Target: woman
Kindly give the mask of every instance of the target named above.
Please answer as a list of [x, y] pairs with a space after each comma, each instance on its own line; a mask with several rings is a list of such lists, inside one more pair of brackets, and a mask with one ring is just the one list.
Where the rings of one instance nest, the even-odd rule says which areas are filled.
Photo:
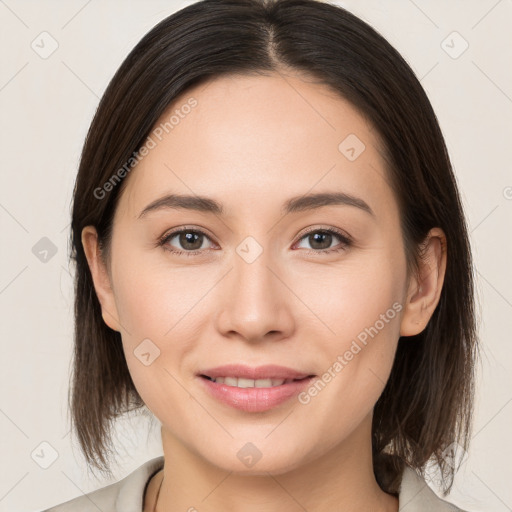
[[470, 436], [477, 343], [473, 298], [473, 269], [465, 219], [445, 143], [429, 100], [408, 64], [373, 28], [342, 8], [313, 0], [207, 0], [192, 4], [162, 21], [141, 40], [119, 68], [102, 98], [86, 139], [74, 192], [71, 240], [76, 269], [75, 350], [71, 410], [78, 439], [89, 464], [108, 474], [111, 421], [128, 410], [148, 408], [161, 423], [163, 455], [146, 463], [121, 481], [50, 509], [54, 511], [94, 510], [126, 512], [225, 511], [419, 511], [462, 510], [440, 498], [424, 483], [426, 462], [437, 464], [445, 497]]

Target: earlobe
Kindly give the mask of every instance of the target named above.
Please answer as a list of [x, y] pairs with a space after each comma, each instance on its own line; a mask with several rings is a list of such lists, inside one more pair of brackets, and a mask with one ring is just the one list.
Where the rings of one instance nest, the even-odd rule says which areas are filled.
[[411, 336], [421, 333], [427, 325], [439, 301], [444, 281], [447, 257], [446, 244], [446, 236], [440, 228], [432, 228], [429, 233], [422, 247], [422, 257], [419, 263], [419, 276], [412, 276], [405, 300], [404, 312], [401, 319], [400, 336]]
[[94, 226], [86, 226], [82, 231], [81, 240], [92, 277], [95, 290], [101, 306], [103, 320], [110, 328], [116, 331], [120, 331], [118, 316], [115, 300], [110, 278], [104, 262], [101, 256], [101, 252], [99, 246], [97, 232]]

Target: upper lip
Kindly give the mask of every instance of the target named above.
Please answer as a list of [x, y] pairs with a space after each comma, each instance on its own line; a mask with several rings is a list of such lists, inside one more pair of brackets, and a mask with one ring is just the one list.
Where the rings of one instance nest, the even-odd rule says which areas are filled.
[[213, 378], [224, 377], [238, 377], [256, 380], [259, 379], [300, 379], [311, 376], [312, 374], [299, 371], [287, 367], [276, 365], [267, 365], [256, 367], [251, 367], [239, 364], [229, 364], [199, 371], [199, 375], [202, 375]]

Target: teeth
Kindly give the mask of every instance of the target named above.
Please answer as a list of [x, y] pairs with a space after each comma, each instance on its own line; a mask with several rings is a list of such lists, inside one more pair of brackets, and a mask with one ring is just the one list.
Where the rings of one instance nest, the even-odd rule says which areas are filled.
[[220, 384], [224, 384], [228, 386], [243, 388], [250, 388], [254, 387], [259, 388], [265, 388], [279, 386], [293, 381], [293, 379], [256, 379], [256, 380], [244, 378], [228, 377], [220, 377], [216, 378], [211, 378], [212, 381]]

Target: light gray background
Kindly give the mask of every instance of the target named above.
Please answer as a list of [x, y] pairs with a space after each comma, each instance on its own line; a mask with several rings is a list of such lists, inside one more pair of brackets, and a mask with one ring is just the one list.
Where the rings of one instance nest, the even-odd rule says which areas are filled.
[[[37, 511], [111, 483], [97, 480], [88, 475], [75, 440], [69, 433], [67, 398], [72, 346], [73, 283], [68, 264], [68, 239], [70, 199], [82, 144], [100, 96], [123, 59], [142, 36], [160, 20], [191, 2], [174, 0], [130, 1], [94, 0], [52, 1], [0, 0], [0, 124], [1, 156], [0, 220], [2, 229], [0, 278], [1, 338], [1, 391], [0, 414], [1, 450], [0, 511]], [[512, 136], [512, 1], [351, 0], [338, 2], [374, 26], [399, 50], [415, 71], [431, 100], [447, 142], [467, 213], [477, 270], [483, 352], [479, 375], [472, 447], [457, 477], [449, 500], [470, 511], [512, 511], [511, 477], [512, 373], [512, 278], [510, 268], [512, 257], [512, 177], [510, 159]], [[121, 467], [116, 469], [116, 481], [147, 460], [161, 454], [159, 427], [149, 430], [147, 418], [121, 422], [117, 430]], [[51, 240], [58, 252], [43, 262], [31, 250], [44, 236]], [[52, 451], [41, 442], [49, 443], [59, 456], [46, 470], [39, 465], [49, 463]], [[40, 55], [55, 44], [59, 46], [50, 56]], [[465, 40], [470, 45], [460, 56]]]

